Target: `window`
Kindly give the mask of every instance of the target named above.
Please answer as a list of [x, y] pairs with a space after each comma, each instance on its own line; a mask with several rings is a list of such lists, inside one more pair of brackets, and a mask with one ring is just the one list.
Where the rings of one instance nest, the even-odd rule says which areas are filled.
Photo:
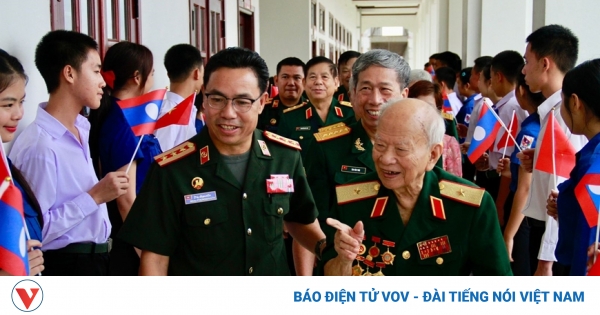
[[319, 43], [319, 56], [324, 56], [326, 55], [325, 46], [325, 42], [322, 40], [320, 40]]
[[190, 0], [190, 44], [196, 47], [201, 53], [202, 57], [206, 60], [207, 56], [207, 50], [208, 28], [206, 24], [206, 0]]
[[334, 37], [334, 20], [332, 15], [330, 12], [329, 17], [329, 35], [330, 37]]
[[209, 43], [209, 58], [214, 54], [224, 48], [224, 39], [223, 28], [224, 26], [222, 18], [223, 6], [223, 0], [207, 0], [209, 3], [208, 9], [210, 14], [209, 17], [209, 29], [208, 33], [210, 38]]
[[140, 0], [51, 0], [51, 24], [52, 30], [64, 29], [76, 31], [89, 35], [97, 41], [100, 47], [100, 51], [103, 53], [113, 44], [120, 41], [128, 41], [140, 43], [141, 26], [140, 7]]
[[343, 28], [342, 33], [342, 38], [341, 38], [343, 46], [344, 45], [346, 45], [346, 30], [347, 29]]
[[338, 21], [336, 20], [334, 20], [334, 38], [337, 42], [338, 38], [338, 28], [339, 30]]
[[315, 1], [312, 1], [311, 4], [311, 24], [315, 29], [317, 26], [317, 5]]
[[329, 47], [329, 59], [333, 60], [331, 61], [335, 60], [334, 57], [334, 49], [333, 44], [330, 44]]
[[326, 25], [325, 12], [325, 8], [321, 5], [319, 5], [319, 27], [320, 31], [324, 33], [325, 31]]

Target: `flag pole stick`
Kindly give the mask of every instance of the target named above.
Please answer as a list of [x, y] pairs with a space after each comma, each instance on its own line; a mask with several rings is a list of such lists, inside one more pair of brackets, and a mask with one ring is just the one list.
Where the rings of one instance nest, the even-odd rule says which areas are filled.
[[[504, 157], [506, 153], [506, 152], [508, 145], [509, 139], [507, 136], [506, 140], [505, 145], [504, 147], [502, 156]], [[515, 110], [513, 110], [511, 118], [511, 121], [509, 125], [509, 130], [512, 130], [513, 124], [513, 119], [515, 114]], [[509, 134], [511, 133], [507, 131]], [[516, 145], [516, 142], [515, 143]]]
[[515, 143], [515, 147], [520, 151], [522, 151], [522, 148], [518, 145], [516, 140], [508, 130], [508, 129], [493, 108], [484, 100], [484, 103], [492, 113], [497, 120], [505, 130], [507, 133], [508, 131], [508, 135]]
[[593, 251], [593, 264], [597, 263], [596, 262], [598, 252], [598, 248], [600, 232], [600, 214], [599, 212], [598, 219], [598, 220], [596, 228], [596, 233], [594, 246]]
[[556, 159], [555, 161], [556, 153], [555, 143], [554, 126], [554, 121], [555, 121], [554, 117], [554, 113], [555, 112], [551, 111], [551, 117], [550, 115], [551, 123], [551, 128], [552, 154], [552, 159], [553, 175], [553, 179], [554, 189], [557, 190], [557, 182], [556, 163]]
[[126, 172], [127, 175], [129, 171], [133, 161], [138, 151], [144, 136], [145, 135], [141, 135], [140, 140], [139, 140], [135, 150], [131, 158], [127, 168], [125, 172]]

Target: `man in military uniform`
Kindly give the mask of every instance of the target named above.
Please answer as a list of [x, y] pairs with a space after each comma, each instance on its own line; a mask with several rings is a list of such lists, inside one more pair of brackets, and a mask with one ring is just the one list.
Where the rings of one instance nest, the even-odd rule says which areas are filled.
[[257, 53], [241, 48], [228, 48], [212, 56], [205, 68], [204, 106], [207, 126], [200, 133], [188, 141], [157, 157], [119, 235], [122, 239], [141, 250], [140, 275], [289, 275], [282, 232], [284, 225], [300, 244], [319, 253], [324, 244], [324, 236], [316, 219], [317, 211], [305, 177], [299, 153], [299, 143], [271, 133], [254, 129], [265, 102], [268, 70], [263, 59]]
[[334, 98], [338, 99], [338, 101], [344, 101], [351, 102], [350, 97], [348, 92], [350, 91], [350, 79], [352, 75], [352, 71], [353, 65], [361, 54], [356, 51], [349, 50], [341, 54], [338, 60], [337, 67], [338, 65], [338, 71], [340, 78], [340, 84], [337, 90], [334, 94]]
[[[313, 134], [319, 131], [319, 129], [349, 119], [353, 120], [354, 115], [351, 104], [345, 101], [339, 102], [333, 97], [338, 81], [337, 69], [331, 60], [325, 57], [320, 56], [312, 58], [306, 65], [305, 70], [306, 83], [305, 90], [309, 100], [306, 105], [298, 105], [284, 110], [281, 119], [278, 132], [282, 136], [298, 141], [303, 149], [307, 149], [310, 142], [314, 139]], [[301, 152], [303, 157], [305, 152]]]
[[302, 96], [304, 91], [304, 68], [305, 64], [299, 59], [295, 57], [289, 57], [280, 61], [277, 65], [277, 74], [274, 78], [274, 84], [278, 87], [279, 94], [267, 102], [263, 111], [259, 116], [257, 129], [269, 131], [277, 133], [278, 126], [283, 110], [303, 103], [306, 99]]
[[444, 122], [439, 113], [421, 100], [407, 99], [382, 107], [373, 151], [376, 173], [359, 178], [355, 182], [337, 187], [338, 207], [333, 218], [326, 221], [337, 230], [323, 257], [325, 275], [470, 275], [512, 275], [510, 266], [500, 230], [493, 200], [488, 193], [469, 182], [435, 167], [436, 162], [442, 153], [442, 141], [444, 133]]

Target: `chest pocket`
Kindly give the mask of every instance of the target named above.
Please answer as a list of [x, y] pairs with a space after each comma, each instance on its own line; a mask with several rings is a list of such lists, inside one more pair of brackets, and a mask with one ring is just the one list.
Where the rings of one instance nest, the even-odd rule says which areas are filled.
[[286, 214], [289, 213], [290, 203], [290, 194], [272, 194], [270, 200], [266, 198], [264, 209], [265, 213], [264, 228], [266, 241], [270, 243], [275, 243], [283, 240], [283, 219]]
[[461, 267], [460, 258], [461, 257], [460, 252], [453, 249], [453, 251], [449, 253], [442, 254], [437, 256], [431, 257], [421, 260], [418, 253], [418, 249], [416, 252], [416, 257], [417, 263], [422, 271], [424, 271], [419, 274], [425, 274], [434, 276], [443, 275], [458, 275], [460, 271]]
[[209, 251], [219, 248], [215, 245], [227, 239], [230, 232], [226, 223], [230, 219], [226, 205], [211, 202], [197, 204], [184, 206], [184, 235], [191, 243], [195, 247], [201, 252]]

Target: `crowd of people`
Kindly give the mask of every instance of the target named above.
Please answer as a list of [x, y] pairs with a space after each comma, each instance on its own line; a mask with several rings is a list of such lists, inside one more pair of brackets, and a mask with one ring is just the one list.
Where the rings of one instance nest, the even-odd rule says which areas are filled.
[[[46, 84], [50, 98], [38, 106], [35, 121], [22, 130], [7, 157], [13, 180], [23, 197], [30, 275], [207, 275], [521, 275], [586, 275], [597, 255], [596, 230], [580, 207], [578, 186], [594, 166], [600, 135], [600, 108], [593, 104], [600, 98], [600, 60], [585, 61], [576, 67], [579, 39], [568, 29], [559, 25], [547, 25], [527, 36], [525, 52], [503, 51], [494, 56], [480, 56], [467, 68], [457, 54], [448, 51], [432, 55], [423, 69], [411, 69], [402, 56], [387, 50], [345, 51], [336, 62], [320, 55], [305, 62], [295, 57], [283, 58], [272, 75], [258, 53], [237, 47], [225, 48], [205, 62], [196, 47], [181, 43], [168, 49], [163, 61], [171, 84], [153, 120], [172, 114], [191, 95], [197, 101], [181, 122], [139, 135], [121, 104], [148, 95], [154, 84], [153, 54], [146, 46], [124, 41], [110, 47], [102, 59], [96, 42], [90, 36], [70, 31], [52, 31], [45, 35], [36, 48], [35, 63]], [[27, 76], [17, 58], [0, 49], [0, 134], [4, 143], [12, 141], [23, 113]], [[548, 173], [538, 167], [546, 130], [561, 133], [574, 149], [572, 171], [558, 161], [561, 172]], [[489, 109], [504, 127], [475, 160], [470, 153], [487, 136], [478, 122]], [[151, 102], [139, 115], [152, 114]], [[551, 156], [557, 150], [552, 139]]]

